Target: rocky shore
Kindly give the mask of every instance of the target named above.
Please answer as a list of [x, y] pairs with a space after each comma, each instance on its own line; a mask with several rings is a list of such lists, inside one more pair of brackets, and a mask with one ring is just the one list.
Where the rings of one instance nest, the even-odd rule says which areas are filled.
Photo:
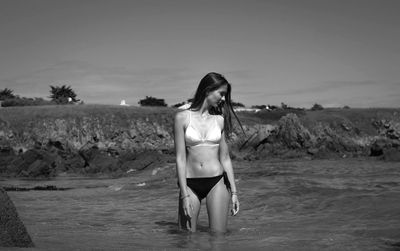
[[[34, 177], [43, 178], [52, 177], [65, 173], [75, 173], [87, 175], [98, 175], [105, 174], [120, 176], [174, 162], [173, 135], [173, 117], [178, 110], [171, 108], [150, 108], [82, 105], [74, 106], [7, 108], [0, 110], [0, 174], [4, 177]], [[237, 113], [243, 125], [244, 133], [237, 124], [229, 142], [232, 159], [248, 161], [273, 157], [286, 158], [338, 158], [370, 156], [389, 161], [400, 161], [400, 109], [338, 109], [319, 111], [290, 110], [277, 112], [263, 111], [258, 113], [244, 112]]]
[[16, 209], [13, 203], [5, 191], [0, 187], [0, 247], [34, 247], [34, 244], [25, 226], [19, 217]]
[[349, 157], [376, 156], [388, 161], [400, 161], [400, 123], [393, 120], [377, 120], [372, 121], [376, 133], [369, 134], [361, 130], [351, 120], [336, 120], [332, 123], [317, 121], [307, 121], [307, 118], [301, 118], [294, 114], [290, 113], [281, 118], [275, 125], [269, 125], [256, 129], [252, 128], [255, 136], [247, 143], [250, 147], [250, 157], [256, 159], [271, 156], [276, 156], [284, 158], [298, 157], [321, 158], [333, 158], [337, 157], [344, 158]]

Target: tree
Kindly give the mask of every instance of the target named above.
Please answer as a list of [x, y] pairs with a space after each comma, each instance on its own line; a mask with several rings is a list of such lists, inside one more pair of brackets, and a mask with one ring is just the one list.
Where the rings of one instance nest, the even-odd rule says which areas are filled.
[[231, 101], [232, 106], [237, 107], [245, 107], [245, 105], [239, 102], [237, 102]]
[[167, 106], [164, 99], [159, 99], [154, 97], [148, 96], [146, 96], [146, 98], [139, 101], [138, 103], [142, 106]]
[[13, 93], [13, 90], [6, 88], [0, 91], [0, 100], [12, 99], [16, 97]]
[[322, 105], [315, 103], [311, 108], [312, 111], [321, 110], [323, 110], [324, 109]]
[[61, 87], [57, 86], [54, 86], [50, 85], [51, 89], [50, 91], [51, 95], [48, 97], [52, 99], [52, 101], [58, 104], [62, 104], [75, 103], [81, 101], [75, 97], [77, 96], [76, 94], [70, 86], [62, 85]]

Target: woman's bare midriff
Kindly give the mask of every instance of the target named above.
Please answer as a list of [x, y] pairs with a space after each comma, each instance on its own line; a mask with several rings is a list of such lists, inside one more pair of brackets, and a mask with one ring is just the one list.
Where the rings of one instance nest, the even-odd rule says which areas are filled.
[[186, 174], [187, 178], [208, 177], [212, 177], [217, 176], [223, 173], [223, 168], [219, 160], [219, 148], [218, 144], [213, 146], [201, 146], [189, 147], [187, 148], [186, 169]]

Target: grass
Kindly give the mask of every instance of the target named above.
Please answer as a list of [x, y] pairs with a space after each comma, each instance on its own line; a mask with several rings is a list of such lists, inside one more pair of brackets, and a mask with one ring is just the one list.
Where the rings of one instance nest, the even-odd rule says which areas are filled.
[[280, 118], [289, 113], [295, 113], [301, 120], [305, 127], [312, 128], [318, 123], [328, 124], [333, 129], [343, 130], [341, 125], [346, 125], [357, 129], [361, 134], [368, 135], [376, 135], [377, 131], [373, 124], [374, 121], [378, 121], [385, 120], [400, 123], [400, 108], [353, 108], [349, 109], [333, 108], [326, 108], [326, 109], [314, 111], [308, 110], [299, 110], [293, 109], [269, 111], [261, 111], [257, 113], [244, 111], [236, 113], [243, 124], [251, 125], [258, 124], [277, 124]]
[[374, 121], [386, 120], [390, 120], [399, 123], [400, 121], [400, 108], [365, 108], [343, 109], [332, 108], [316, 111], [307, 111], [306, 115], [301, 119], [306, 126], [311, 127], [316, 123], [320, 122], [329, 124], [333, 128], [340, 126], [341, 123], [345, 123], [350, 124], [355, 127], [362, 132], [369, 135], [376, 135], [376, 129], [373, 125]]
[[302, 110], [290, 109], [286, 109], [288, 110], [276, 110], [270, 111], [266, 110], [257, 112], [258, 113], [245, 111], [237, 112], [238, 117], [241, 121], [248, 125], [259, 124], [274, 124], [278, 122], [280, 118], [288, 114], [289, 113], [295, 113], [296, 115], [300, 117], [305, 115], [306, 111]]
[[[53, 120], [59, 119], [70, 120], [80, 120], [85, 117], [94, 118], [107, 123], [112, 121], [116, 125], [126, 126], [126, 121], [138, 118], [148, 121], [170, 126], [172, 126], [174, 114], [178, 111], [176, 108], [164, 107], [144, 107], [109, 105], [55, 105], [53, 106], [39, 106], [9, 107], [0, 109], [0, 126], [5, 124], [14, 129], [19, 129], [23, 131], [26, 126], [30, 124], [35, 124], [35, 121], [48, 119]], [[289, 113], [295, 113], [303, 122], [305, 126], [310, 127], [319, 122], [326, 123], [334, 127], [340, 126], [342, 122], [350, 124], [366, 134], [372, 135], [376, 134], [376, 130], [372, 124], [373, 121], [382, 120], [391, 120], [396, 122], [400, 122], [400, 108], [362, 108], [340, 109], [327, 108], [322, 110], [315, 111], [291, 109], [285, 110], [265, 111], [261, 111], [257, 113], [244, 111], [236, 113], [243, 124], [249, 125], [260, 124], [274, 124], [278, 123], [279, 119]]]
[[50, 106], [36, 106], [14, 107], [9, 107], [0, 109], [0, 122], [4, 121], [12, 127], [22, 125], [26, 122], [47, 119], [55, 120], [56, 119], [80, 119], [84, 117], [96, 117], [106, 119], [113, 119], [122, 122], [125, 120], [135, 118], [146, 118], [152, 121], [164, 120], [168, 117], [173, 117], [173, 115], [177, 110], [173, 108], [159, 107], [131, 107], [112, 105], [54, 105]]

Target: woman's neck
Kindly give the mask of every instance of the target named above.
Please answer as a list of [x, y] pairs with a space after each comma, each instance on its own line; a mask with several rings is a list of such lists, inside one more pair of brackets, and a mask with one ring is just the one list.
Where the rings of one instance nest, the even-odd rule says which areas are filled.
[[200, 115], [204, 116], [205, 115], [209, 115], [209, 106], [206, 99], [205, 101], [204, 99], [204, 101], [202, 105], [198, 111], [200, 114]]

